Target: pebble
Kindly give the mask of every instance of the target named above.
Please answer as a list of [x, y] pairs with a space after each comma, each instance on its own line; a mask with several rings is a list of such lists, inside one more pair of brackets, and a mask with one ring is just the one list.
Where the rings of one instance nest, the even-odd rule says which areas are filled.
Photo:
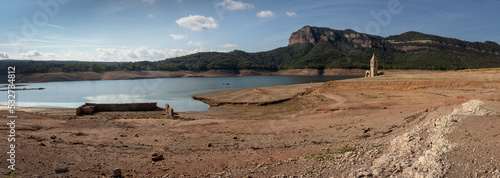
[[112, 178], [113, 177], [121, 177], [122, 176], [122, 172], [121, 169], [117, 168], [113, 170]]
[[159, 161], [163, 159], [163, 155], [158, 155], [157, 153], [157, 155], [152, 157], [152, 161], [157, 162], [155, 161]]
[[69, 172], [69, 168], [67, 167], [62, 167], [64, 168], [59, 168], [55, 169], [55, 173], [57, 174]]

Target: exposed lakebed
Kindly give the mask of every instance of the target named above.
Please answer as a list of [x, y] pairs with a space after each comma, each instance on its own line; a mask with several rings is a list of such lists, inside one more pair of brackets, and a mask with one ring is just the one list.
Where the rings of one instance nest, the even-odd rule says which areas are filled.
[[16, 91], [16, 102], [17, 106], [26, 107], [69, 108], [75, 108], [87, 102], [94, 103], [124, 103], [147, 102], [157, 102], [159, 107], [164, 107], [165, 103], [169, 104], [177, 111], [203, 111], [208, 109], [209, 105], [199, 101], [192, 99], [192, 96], [202, 94], [228, 90], [294, 84], [302, 83], [319, 82], [352, 78], [344, 76], [240, 76], [238, 77], [211, 77], [189, 78], [168, 78], [146, 79], [124, 80], [73, 81], [69, 82], [29, 83], [18, 84], [31, 88], [44, 88], [44, 90], [30, 90]]

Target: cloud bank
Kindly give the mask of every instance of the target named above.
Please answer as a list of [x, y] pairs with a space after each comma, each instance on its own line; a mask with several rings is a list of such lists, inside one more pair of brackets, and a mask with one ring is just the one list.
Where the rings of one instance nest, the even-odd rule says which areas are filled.
[[25, 53], [23, 53], [21, 54], [23, 59], [26, 58], [40, 58], [49, 57], [53, 58], [58, 57], [55, 53], [43, 53], [37, 50], [31, 50], [33, 51], [29, 51]]

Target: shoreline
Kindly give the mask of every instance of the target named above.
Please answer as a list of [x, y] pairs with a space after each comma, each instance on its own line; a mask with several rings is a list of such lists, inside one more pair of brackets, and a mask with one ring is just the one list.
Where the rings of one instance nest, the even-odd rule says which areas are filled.
[[266, 70], [211, 70], [202, 72], [184, 71], [110, 71], [98, 73], [94, 72], [72, 72], [68, 73], [62, 72], [46, 73], [24, 74], [17, 74], [17, 83], [34, 83], [53, 82], [76, 81], [107, 80], [116, 80], [139, 79], [166, 78], [179, 78], [202, 77], [219, 77], [242, 76], [260, 76], [283, 75], [297, 75], [312, 76], [316, 75], [335, 76], [364, 76], [364, 69], [327, 69], [323, 70], [313, 69], [291, 69], [287, 70], [272, 71]]

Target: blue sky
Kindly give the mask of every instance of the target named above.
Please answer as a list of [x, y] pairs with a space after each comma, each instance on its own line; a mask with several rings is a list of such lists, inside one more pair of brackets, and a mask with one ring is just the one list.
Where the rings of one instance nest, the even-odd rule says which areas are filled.
[[67, 60], [98, 61], [154, 61], [204, 51], [230, 51], [237, 49], [249, 52], [266, 51], [287, 45], [290, 34], [306, 25], [332, 28], [341, 30], [352, 29], [361, 32], [383, 36], [395, 35], [410, 31], [416, 31], [464, 40], [484, 42], [488, 40], [500, 43], [500, 27], [499, 18], [500, 1], [491, 0], [351, 0], [173, 0], [0, 0], [2, 7], [0, 17], [0, 59]]

